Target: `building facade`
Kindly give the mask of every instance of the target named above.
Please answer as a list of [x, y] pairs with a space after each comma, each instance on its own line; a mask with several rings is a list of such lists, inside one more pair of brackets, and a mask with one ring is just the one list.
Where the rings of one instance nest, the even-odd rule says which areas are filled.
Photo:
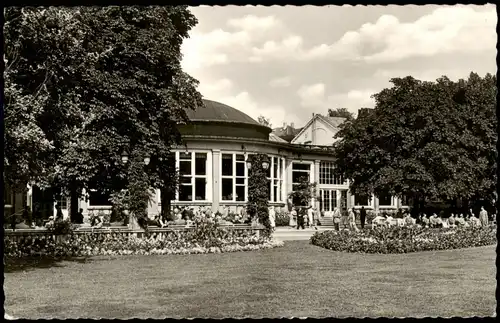
[[[315, 114], [290, 143], [274, 134], [271, 129], [260, 124], [239, 110], [217, 102], [204, 100], [204, 106], [187, 112], [191, 123], [178, 126], [184, 141], [184, 146], [173, 149], [176, 164], [180, 177], [180, 186], [171, 206], [210, 207], [214, 212], [227, 206], [231, 211], [237, 211], [246, 205], [248, 198], [248, 172], [246, 161], [250, 153], [268, 154], [270, 165], [267, 173], [269, 186], [269, 204], [275, 206], [277, 210], [287, 210], [290, 204], [288, 197], [301, 177], [306, 176], [311, 183], [317, 183], [317, 195], [311, 203], [324, 212], [332, 211], [336, 206], [357, 207], [364, 206], [368, 209], [394, 209], [403, 206], [401, 201], [392, 197], [356, 197], [350, 194], [348, 181], [341, 177], [334, 175], [335, 161], [332, 155], [332, 145], [339, 125], [343, 122], [343, 118], [330, 118]], [[112, 206], [107, 196], [95, 191], [89, 191], [87, 199], [78, 199], [78, 208], [83, 208], [84, 218], [93, 212], [111, 212]], [[154, 199], [149, 205], [148, 213], [151, 217], [161, 212], [160, 191], [157, 189]], [[61, 204], [64, 216], [68, 217], [69, 199], [64, 198], [57, 202]], [[32, 195], [31, 190], [25, 198], [31, 206]]]

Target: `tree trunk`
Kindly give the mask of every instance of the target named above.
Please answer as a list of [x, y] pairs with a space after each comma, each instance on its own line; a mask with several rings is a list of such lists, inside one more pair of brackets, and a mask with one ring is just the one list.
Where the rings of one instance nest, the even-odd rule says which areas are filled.
[[71, 188], [70, 197], [70, 218], [72, 223], [76, 223], [77, 222], [78, 214], [78, 193], [76, 188], [74, 187]]
[[172, 195], [173, 195], [170, 188], [161, 188], [160, 190], [161, 204], [161, 215], [163, 219], [172, 220], [171, 215], [171, 205]]

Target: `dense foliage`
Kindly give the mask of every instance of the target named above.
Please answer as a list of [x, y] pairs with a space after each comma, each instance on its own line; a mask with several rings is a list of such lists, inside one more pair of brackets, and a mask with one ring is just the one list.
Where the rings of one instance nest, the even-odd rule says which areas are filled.
[[249, 169], [248, 188], [248, 195], [247, 212], [251, 217], [253, 219], [257, 218], [261, 224], [265, 226], [269, 234], [271, 229], [269, 218], [269, 212], [268, 199], [269, 189], [266, 172], [262, 167], [262, 161], [267, 160], [268, 162], [268, 156], [261, 154], [253, 154], [248, 157], [252, 164], [250, 171]]
[[289, 198], [294, 206], [308, 206], [311, 202], [312, 198], [316, 197], [316, 191], [317, 183], [310, 183], [310, 182], [308, 177], [303, 176], [299, 180], [299, 184], [295, 185], [293, 191], [289, 194]]
[[[83, 188], [94, 188], [103, 191], [116, 191], [129, 186], [130, 168], [121, 164], [120, 155], [125, 150], [132, 156], [151, 154], [151, 163], [147, 170], [148, 176], [143, 178], [150, 187], [165, 189], [175, 185], [174, 177], [175, 170], [168, 158], [171, 147], [180, 143], [180, 135], [175, 124], [187, 122], [186, 109], [202, 106], [201, 95], [196, 91], [197, 81], [181, 70], [181, 42], [188, 37], [188, 32], [197, 22], [186, 6], [144, 7], [111, 6], [107, 7], [10, 7], [5, 10], [5, 135], [5, 179], [15, 187], [24, 188], [28, 182], [43, 187], [60, 187], [63, 194], [81, 192]], [[139, 195], [133, 200], [145, 201]]]
[[347, 120], [345, 121], [350, 121], [354, 120], [354, 115], [346, 108], [338, 108], [334, 109], [328, 109], [328, 116], [331, 117], [339, 117], [344, 118]]
[[278, 247], [284, 243], [271, 240], [266, 237], [258, 237], [250, 230], [233, 230], [220, 227], [215, 223], [208, 220], [198, 222], [196, 226], [189, 230], [160, 232], [147, 234], [139, 237], [118, 232], [71, 233], [66, 235], [40, 235], [26, 236], [17, 242], [6, 236], [4, 249], [6, 257], [55, 256], [80, 256], [138, 254], [172, 254], [205, 253], [244, 251]]
[[272, 128], [272, 125], [269, 118], [267, 118], [261, 115], [261, 116], [258, 117], [258, 120], [259, 124], [260, 124], [267, 127]]
[[313, 235], [310, 240], [312, 244], [328, 249], [336, 251], [370, 253], [404, 253], [421, 251], [454, 249], [492, 245], [497, 243], [496, 233], [497, 229], [496, 225], [495, 226], [468, 228], [433, 229], [425, 228], [419, 226], [403, 227], [382, 227], [369, 230], [359, 231], [351, 231], [347, 230], [318, 232]]
[[374, 96], [376, 103], [375, 109], [367, 113], [360, 114], [355, 121], [343, 124], [336, 137], [341, 139], [336, 144], [337, 170], [351, 181], [351, 191], [355, 194], [389, 194], [397, 196], [405, 195], [420, 203], [431, 199], [453, 200], [457, 198], [475, 199], [480, 198], [492, 199], [495, 193], [497, 158], [496, 143], [497, 139], [496, 96], [496, 77], [489, 74], [482, 78], [472, 72], [468, 79], [454, 82], [445, 77], [440, 78], [434, 82], [423, 82], [410, 77], [392, 79], [393, 87], [385, 89]]

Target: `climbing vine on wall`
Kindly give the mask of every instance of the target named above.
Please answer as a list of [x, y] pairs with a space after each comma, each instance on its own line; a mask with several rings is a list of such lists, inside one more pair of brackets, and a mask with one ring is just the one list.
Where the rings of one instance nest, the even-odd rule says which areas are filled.
[[270, 232], [269, 211], [268, 200], [269, 188], [266, 173], [262, 166], [262, 162], [266, 160], [268, 161], [268, 156], [261, 154], [256, 154], [248, 156], [253, 166], [249, 169], [248, 189], [248, 198], [247, 211], [254, 219], [256, 216], [260, 223], [266, 227], [268, 233]]

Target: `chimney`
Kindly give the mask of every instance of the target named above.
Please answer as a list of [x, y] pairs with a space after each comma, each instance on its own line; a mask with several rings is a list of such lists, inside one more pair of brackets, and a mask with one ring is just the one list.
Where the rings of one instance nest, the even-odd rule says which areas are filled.
[[294, 128], [294, 122], [292, 122], [291, 125], [292, 128]]
[[315, 115], [315, 114], [313, 111], [312, 116], [313, 119]]
[[283, 122], [283, 129], [287, 128], [286, 127], [286, 122]]

